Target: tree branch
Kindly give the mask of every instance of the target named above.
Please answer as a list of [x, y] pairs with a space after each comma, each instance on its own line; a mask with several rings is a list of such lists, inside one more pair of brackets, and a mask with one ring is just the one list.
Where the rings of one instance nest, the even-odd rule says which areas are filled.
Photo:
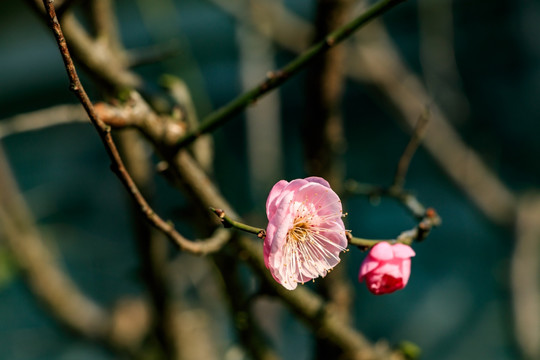
[[361, 15], [352, 21], [328, 35], [294, 60], [279, 70], [269, 73], [264, 81], [257, 86], [236, 98], [226, 105], [212, 113], [202, 120], [198, 128], [192, 130], [181, 139], [175, 147], [176, 151], [190, 144], [203, 134], [210, 132], [222, 125], [232, 117], [243, 110], [263, 95], [284, 83], [287, 80], [304, 68], [317, 56], [333, 47], [351, 35], [357, 30], [369, 22], [405, 0], [381, 0], [369, 8]]
[[27, 113], [0, 120], [0, 138], [3, 138], [25, 132], [40, 130], [49, 127], [65, 124], [79, 122], [84, 123], [88, 123], [88, 118], [84, 110], [80, 104], [68, 104], [64, 105], [60, 105]]
[[514, 322], [516, 338], [525, 359], [531, 360], [540, 358], [540, 194], [530, 194], [522, 198], [518, 209], [516, 225], [516, 244], [511, 260], [510, 273], [511, 287], [513, 300]]
[[125, 167], [110, 133], [110, 127], [103, 122], [98, 116], [78, 77], [74, 64], [72, 60], [59, 22], [56, 16], [52, 0], [43, 0], [48, 16], [50, 26], [53, 32], [63, 59], [70, 82], [70, 88], [75, 94], [83, 106], [91, 121], [98, 133], [107, 151], [112, 163], [111, 167], [113, 171], [120, 179], [133, 199], [138, 205], [140, 210], [151, 224], [165, 234], [182, 249], [197, 254], [201, 254], [201, 247], [196, 243], [188, 240], [175, 230], [172, 224], [163, 220], [149, 205], [142, 195]]

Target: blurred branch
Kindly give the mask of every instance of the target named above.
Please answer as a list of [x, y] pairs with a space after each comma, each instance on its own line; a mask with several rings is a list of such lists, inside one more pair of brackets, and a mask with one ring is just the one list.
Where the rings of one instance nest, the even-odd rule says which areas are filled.
[[109, 314], [102, 308], [82, 294], [76, 286], [58, 266], [41, 238], [30, 213], [11, 174], [3, 151], [0, 147], [0, 216], [1, 230], [29, 281], [29, 285], [38, 296], [45, 302], [55, 315], [67, 326], [91, 339], [105, 338], [108, 331], [111, 327]]
[[511, 259], [510, 274], [513, 303], [515, 332], [517, 342], [526, 360], [540, 359], [540, 196], [536, 194], [531, 194], [522, 198], [519, 204], [516, 225], [516, 245]]
[[117, 89], [132, 88], [140, 88], [144, 85], [142, 79], [134, 73], [127, 70], [127, 56], [117, 49], [113, 49], [106, 43], [102, 43], [92, 38], [75, 17], [73, 13], [69, 12], [64, 15], [61, 23], [65, 33], [66, 40], [76, 59], [86, 68], [91, 69], [92, 76], [107, 88]]
[[235, 256], [228, 254], [222, 254], [222, 256], [215, 256], [214, 260], [217, 266], [221, 269], [222, 283], [224, 288], [228, 295], [229, 304], [232, 311], [233, 323], [236, 329], [240, 341], [249, 354], [251, 359], [256, 360], [279, 360], [278, 356], [268, 344], [264, 334], [254, 316], [252, 307], [255, 298], [249, 295], [242, 280], [238, 262]]
[[173, 40], [168, 42], [152, 45], [140, 48], [132, 49], [128, 50], [127, 55], [127, 67], [131, 68], [148, 64], [156, 63], [180, 54], [181, 50], [180, 44], [177, 41]]
[[[167, 273], [168, 245], [167, 240], [161, 232], [153, 227], [144, 219], [144, 215], [140, 212], [136, 204], [129, 202], [132, 207], [133, 224], [138, 245], [141, 262], [142, 276], [148, 291], [153, 313], [153, 325], [160, 346], [158, 354], [160, 354], [162, 359], [179, 359], [177, 348], [178, 331], [174, 321], [178, 314], [169, 289], [170, 285]], [[125, 161], [125, 166], [147, 199], [151, 199], [152, 189], [152, 177], [154, 173], [149, 157], [139, 133], [132, 128], [118, 133], [116, 137], [120, 151]]]
[[[328, 181], [336, 192], [340, 194], [343, 181], [343, 161], [341, 157], [346, 146], [346, 142], [343, 133], [343, 123], [341, 115], [341, 102], [344, 81], [343, 66], [347, 48], [342, 46], [324, 53], [314, 59], [307, 72], [306, 87], [306, 114], [303, 120], [303, 131], [302, 131], [306, 165], [308, 174], [322, 177]], [[325, 36], [343, 25], [351, 13], [352, 4], [351, 0], [318, 0], [315, 21], [314, 43], [323, 40]]]
[[278, 71], [271, 72], [267, 75], [266, 79], [257, 86], [236, 98], [224, 106], [204, 118], [198, 128], [192, 130], [181, 139], [175, 147], [177, 150], [192, 143], [201, 135], [209, 132], [217, 128], [251, 104], [263, 95], [279, 86], [301, 70], [314, 60], [317, 56], [333, 47], [351, 35], [357, 30], [367, 23], [405, 0], [381, 0], [369, 8], [361, 15], [352, 21], [328, 35], [321, 41], [316, 44]]
[[90, 16], [95, 32], [96, 42], [104, 42], [106, 47], [119, 54], [121, 53], [120, 36], [118, 32], [117, 20], [114, 12], [112, 0], [90, 0], [90, 8], [91, 12]]
[[416, 219], [421, 219], [425, 214], [425, 208], [417, 199], [414, 195], [402, 189], [395, 187], [385, 187], [368, 184], [359, 183], [353, 180], [347, 180], [345, 184], [345, 193], [347, 196], [354, 195], [359, 195], [366, 196], [371, 199], [376, 199], [384, 196], [393, 198], [406, 208]]
[[3, 138], [20, 133], [39, 130], [49, 127], [65, 124], [79, 122], [83, 123], [88, 123], [88, 118], [83, 107], [79, 104], [73, 105], [67, 104], [65, 105], [60, 105], [27, 113], [0, 120], [0, 139]]
[[[60, 19], [64, 36], [74, 57], [87, 69], [90, 69], [94, 79], [98, 81], [104, 86], [109, 89], [118, 90], [126, 88], [142, 88], [144, 84], [140, 77], [127, 69], [127, 56], [120, 48], [112, 48], [107, 42], [99, 41], [91, 36], [77, 19], [71, 10], [71, 5]], [[49, 15], [44, 9], [44, 3], [40, 0], [25, 0], [46, 22], [50, 21]]]
[[[243, 117], [246, 145], [247, 165], [250, 199], [255, 200], [265, 196], [269, 188], [273, 186], [275, 178], [283, 178], [284, 157], [282, 146], [276, 146], [282, 142], [281, 120], [282, 106], [281, 90], [277, 89], [269, 93], [254, 106], [246, 108]], [[247, 91], [260, 81], [261, 74], [265, 74], [268, 70], [276, 68], [276, 50], [272, 41], [266, 37], [254, 31], [244, 23], [237, 23], [235, 27], [236, 31], [236, 41], [239, 57], [239, 72], [241, 87], [241, 92]], [[264, 13], [260, 13], [261, 9], [258, 5], [258, 1], [248, 0], [246, 6], [252, 17], [256, 17], [263, 25], [266, 21]], [[200, 140], [195, 141], [196, 145]], [[259, 161], [264, 158], [264, 162]]]
[[[180, 120], [187, 125], [187, 129], [195, 129], [199, 124], [199, 119], [188, 87], [183, 80], [172, 75], [165, 75], [160, 78], [160, 84], [168, 90], [169, 94], [174, 100], [176, 105], [182, 109], [180, 113], [182, 115]], [[200, 136], [199, 141], [198, 141], [190, 146], [189, 149], [195, 158], [207, 172], [211, 172], [214, 154], [214, 145], [212, 137], [210, 135]]]
[[429, 109], [426, 109], [420, 116], [414, 130], [410, 140], [403, 153], [398, 163], [393, 182], [391, 187], [399, 189], [402, 189], [405, 182], [405, 178], [413, 156], [420, 144], [426, 129], [429, 119]]
[[[47, 306], [55, 317], [66, 327], [92, 340], [102, 342], [122, 352], [131, 352], [137, 347], [142, 336], [147, 330], [146, 322], [139, 317], [132, 317], [127, 321], [123, 316], [126, 307], [118, 307], [114, 312], [109, 312], [84, 295], [64, 270], [62, 270], [45, 244], [35, 224], [31, 214], [13, 178], [3, 151], [0, 146], [0, 232], [6, 240], [18, 263], [21, 268], [30, 288], [35, 296]], [[144, 306], [139, 313], [144, 311]]]
[[[341, 105], [343, 90], [343, 85], [345, 80], [343, 66], [347, 48], [342, 46], [331, 51], [327, 51], [314, 59], [306, 74], [306, 112], [302, 122], [302, 139], [304, 151], [304, 162], [308, 174], [322, 177], [330, 183], [333, 190], [341, 195], [344, 179], [344, 161], [342, 156], [347, 145], [343, 130], [343, 120], [341, 114]], [[333, 309], [333, 314], [339, 317], [342, 322], [349, 323], [351, 318], [350, 310], [353, 299], [353, 292], [350, 280], [347, 275], [347, 266], [343, 265], [333, 269], [331, 273], [322, 279], [318, 284], [319, 293], [328, 301], [328, 307]], [[318, 0], [317, 4], [314, 24], [315, 30], [313, 41], [315, 43], [324, 39], [326, 35], [343, 26], [351, 18], [352, 0]], [[322, 340], [315, 343], [316, 359], [326, 359], [339, 356], [339, 348], [333, 343]]]
[[246, 256], [249, 263], [264, 281], [264, 286], [268, 287], [276, 295], [313, 330], [317, 337], [331, 342], [343, 350], [347, 359], [363, 360], [388, 359], [396, 360], [404, 358], [399, 352], [393, 352], [383, 341], [373, 345], [361, 334], [349, 325], [343, 322], [330, 311], [325, 302], [317, 295], [306, 287], [299, 287], [293, 291], [288, 290], [275, 281], [265, 266], [260, 245], [255, 243], [246, 237], [242, 237], [239, 241], [231, 244], [238, 246], [238, 250]]
[[443, 0], [435, 2], [431, 0], [419, 0], [417, 4], [419, 31], [419, 57], [422, 68], [423, 78], [429, 93], [451, 117], [453, 123], [462, 122], [468, 116], [469, 104], [463, 91], [462, 80], [458, 69], [454, 47], [455, 42], [454, 35], [453, 0]]

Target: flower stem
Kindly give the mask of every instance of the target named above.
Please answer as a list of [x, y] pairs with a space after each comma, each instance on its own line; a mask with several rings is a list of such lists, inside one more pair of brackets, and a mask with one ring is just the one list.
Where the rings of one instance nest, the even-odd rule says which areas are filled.
[[216, 214], [219, 218], [223, 225], [227, 228], [235, 228], [249, 233], [256, 234], [259, 238], [263, 239], [266, 235], [265, 229], [255, 227], [233, 220], [226, 215], [224, 211], [220, 209], [210, 208], [210, 210]]
[[410, 245], [415, 241], [419, 242], [424, 240], [429, 234], [432, 228], [440, 225], [441, 219], [433, 208], [428, 208], [419, 223], [412, 229], [404, 231], [394, 239], [374, 240], [354, 237], [348, 232], [347, 237], [349, 244], [357, 246], [363, 250], [367, 250], [380, 242], [401, 243], [406, 245]]
[[399, 238], [397, 239], [381, 239], [377, 240], [373, 239], [367, 239], [350, 236], [348, 239], [350, 245], [358, 246], [362, 250], [368, 250], [374, 246], [375, 245], [381, 242], [398, 243], [402, 243], [407, 245], [411, 245], [412, 241], [412, 238], [404, 239], [400, 240]]
[[202, 121], [198, 127], [193, 129], [184, 136], [174, 147], [176, 151], [192, 143], [201, 135], [212, 131], [223, 124], [235, 115], [254, 102], [263, 95], [279, 86], [310, 63], [316, 56], [331, 48], [348, 37], [368, 22], [381, 15], [388, 10], [406, 0], [381, 0], [370, 7], [362, 14], [352, 21], [339, 28], [314, 45], [302, 54], [281, 69], [267, 74], [267, 78], [254, 88], [239, 96], [224, 106], [210, 114]]

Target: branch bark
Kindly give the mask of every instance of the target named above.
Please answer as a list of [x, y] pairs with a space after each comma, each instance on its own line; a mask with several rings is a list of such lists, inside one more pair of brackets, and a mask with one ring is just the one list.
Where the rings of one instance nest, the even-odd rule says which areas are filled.
[[24, 274], [31, 289], [37, 296], [66, 327], [90, 339], [109, 342], [108, 336], [112, 329], [111, 314], [83, 294], [76, 285], [60, 267], [49, 250], [45, 245], [32, 217], [31, 213], [22, 197], [13, 177], [2, 148], [0, 146], [0, 229]]

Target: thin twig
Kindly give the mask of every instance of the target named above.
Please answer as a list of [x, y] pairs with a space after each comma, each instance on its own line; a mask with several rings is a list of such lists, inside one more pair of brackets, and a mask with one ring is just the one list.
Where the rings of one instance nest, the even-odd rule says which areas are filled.
[[371, 199], [376, 199], [382, 197], [389, 197], [394, 199], [402, 205], [418, 220], [424, 217], [426, 210], [425, 208], [414, 195], [402, 189], [394, 187], [385, 187], [368, 184], [359, 183], [353, 180], [347, 180], [345, 184], [345, 196], [357, 195], [366, 196]]
[[420, 116], [416, 125], [413, 131], [411, 138], [404, 151], [398, 163], [395, 174], [393, 182], [391, 187], [402, 189], [405, 182], [405, 178], [413, 156], [420, 144], [425, 132], [429, 119], [429, 108], [426, 108], [425, 112]]
[[327, 36], [322, 40], [314, 45], [301, 55], [279, 70], [269, 73], [264, 81], [252, 89], [234, 99], [226, 105], [207, 116], [201, 123], [199, 127], [189, 132], [185, 137], [181, 139], [175, 147], [176, 151], [190, 144], [203, 134], [212, 131], [222, 125], [232, 117], [254, 102], [263, 95], [279, 86], [308, 65], [317, 56], [333, 47], [351, 35], [357, 30], [369, 22], [405, 0], [381, 0], [369, 8], [361, 15], [352, 21]]
[[353, 180], [348, 180], [345, 185], [345, 190], [348, 195], [359, 195], [366, 196], [370, 198], [377, 198], [383, 196], [392, 198], [405, 207], [418, 222], [414, 228], [404, 231], [394, 239], [381, 239], [373, 240], [354, 237], [348, 233], [349, 244], [358, 246], [363, 249], [367, 250], [379, 242], [397, 242], [409, 245], [414, 241], [422, 241], [428, 236], [432, 228], [441, 225], [441, 219], [433, 208], [425, 208], [414, 195], [396, 186], [384, 187], [358, 183]]
[[70, 88], [75, 94], [85, 109], [92, 123], [96, 129], [103, 143], [112, 162], [111, 167], [113, 171], [120, 179], [133, 199], [138, 205], [140, 210], [151, 224], [168, 236], [172, 240], [182, 249], [194, 253], [200, 253], [201, 249], [199, 244], [188, 240], [175, 230], [172, 224], [162, 219], [149, 205], [142, 195], [125, 167], [110, 133], [110, 127], [103, 122], [97, 115], [93, 105], [90, 100], [81, 83], [72, 60], [59, 22], [56, 16], [54, 6], [54, 0], [42, 0], [49, 18], [50, 27], [53, 31], [56, 40], [70, 81]]
[[348, 234], [348, 238], [349, 244], [357, 246], [363, 250], [367, 250], [378, 243], [383, 242], [400, 243], [410, 245], [415, 241], [419, 242], [424, 240], [429, 234], [432, 228], [441, 225], [441, 219], [433, 208], [428, 208], [424, 216], [414, 228], [404, 231], [394, 239], [377, 239], [377, 240], [354, 237]]
[[260, 238], [264, 239], [266, 235], [266, 231], [264, 229], [251, 226], [238, 221], [232, 220], [224, 211], [220, 209], [210, 208], [210, 210], [216, 214], [222, 223], [225, 228], [235, 228], [249, 233], [256, 234]]

